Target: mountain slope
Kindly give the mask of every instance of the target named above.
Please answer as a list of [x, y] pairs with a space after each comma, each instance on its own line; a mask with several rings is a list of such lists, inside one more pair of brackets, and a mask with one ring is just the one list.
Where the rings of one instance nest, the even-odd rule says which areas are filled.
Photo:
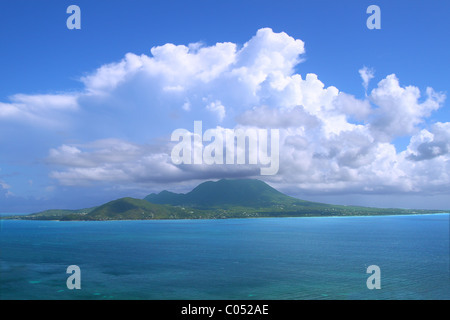
[[158, 194], [149, 194], [145, 199], [123, 198], [111, 201], [98, 207], [79, 210], [50, 210], [25, 216], [18, 216], [2, 217], [2, 219], [65, 220], [135, 220], [158, 219], [215, 219], [261, 217], [297, 217], [320, 216], [341, 216], [407, 214], [424, 214], [446, 212], [441, 210], [423, 210], [387, 209], [352, 206], [333, 205], [302, 200], [287, 196], [259, 180], [231, 180], [223, 179], [215, 182], [210, 181], [202, 183], [186, 194], [179, 194], [167, 191], [163, 191]]
[[356, 206], [333, 205], [302, 200], [285, 195], [262, 181], [249, 179], [223, 179], [215, 182], [209, 181], [202, 183], [186, 194], [179, 194], [167, 191], [163, 191], [158, 194], [151, 194], [143, 199], [154, 203], [165, 204], [175, 206], [185, 206], [209, 212], [208, 216], [224, 218], [237, 217], [291, 217], [314, 216], [344, 216], [367, 215], [406, 214], [419, 214], [444, 212], [440, 210], [417, 210], [376, 208]]
[[249, 207], [265, 207], [280, 204], [291, 204], [300, 202], [300, 200], [290, 197], [278, 191], [262, 181], [249, 179], [233, 180], [223, 179], [215, 182], [209, 181], [202, 183], [186, 194], [178, 194], [167, 191], [163, 191], [158, 194], [151, 194], [143, 199], [153, 203], [164, 204], [189, 206], [201, 208], [238, 206]]
[[135, 220], [158, 219], [177, 219], [188, 218], [189, 214], [181, 208], [170, 206], [154, 204], [144, 200], [127, 197], [111, 201], [96, 208], [91, 212], [81, 217], [78, 215], [71, 215], [63, 217], [62, 220]]

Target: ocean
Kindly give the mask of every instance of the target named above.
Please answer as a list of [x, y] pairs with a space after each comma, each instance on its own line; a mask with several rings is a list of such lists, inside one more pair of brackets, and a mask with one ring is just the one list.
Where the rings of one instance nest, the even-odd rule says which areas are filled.
[[[227, 300], [380, 299], [450, 299], [449, 248], [449, 214], [430, 215], [382, 216], [371, 217], [269, 218], [212, 220], [111, 221], [91, 222], [27, 221], [0, 220], [0, 299], [93, 299], [106, 300], [129, 299], [171, 300], [222, 299]], [[71, 274], [65, 272], [70, 265], [79, 265], [81, 289], [67, 289], [66, 281]], [[367, 289], [367, 279], [372, 275], [366, 271], [371, 264], [380, 268], [380, 289]]]

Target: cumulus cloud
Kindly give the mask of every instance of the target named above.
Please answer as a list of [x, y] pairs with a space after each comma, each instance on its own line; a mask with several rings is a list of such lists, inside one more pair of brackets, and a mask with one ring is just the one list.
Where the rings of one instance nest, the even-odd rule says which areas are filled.
[[359, 73], [363, 81], [363, 83], [362, 83], [366, 91], [367, 91], [370, 80], [374, 78], [374, 70], [365, 66], [359, 70]]
[[160, 177], [165, 177], [167, 178], [179, 169], [168, 161], [168, 156], [167, 152], [160, 152], [159, 148], [146, 145], [140, 145], [133, 143], [116, 139], [106, 139], [91, 142], [86, 144], [72, 145], [63, 145], [50, 151], [47, 159], [48, 163], [68, 169], [61, 171], [56, 170], [50, 173], [51, 177], [57, 179], [64, 185], [69, 185], [88, 184], [94, 182], [111, 182], [120, 183], [132, 181], [134, 182], [156, 180]]
[[381, 139], [389, 141], [394, 138], [400, 136], [410, 135], [414, 133], [418, 125], [423, 123], [426, 118], [430, 116], [431, 112], [436, 110], [441, 107], [445, 97], [442, 93], [437, 93], [431, 88], [427, 88], [426, 93], [427, 97], [425, 101], [420, 102], [421, 94], [419, 88], [413, 86], [401, 87], [398, 79], [394, 73], [379, 82], [377, 88], [373, 89], [369, 97], [377, 107], [374, 118], [370, 125], [375, 135]]
[[107, 139], [76, 146], [63, 145], [50, 151], [47, 160], [51, 164], [64, 168], [63, 170], [55, 170], [50, 173], [51, 177], [58, 180], [61, 184], [70, 186], [81, 185], [89, 185], [97, 183], [113, 183], [125, 187], [131, 183], [147, 186], [157, 182], [165, 183], [180, 182], [187, 180], [213, 179], [224, 176], [228, 177], [253, 176], [257, 173], [258, 168], [249, 165], [233, 166], [231, 170], [223, 166], [195, 165], [175, 165], [170, 157], [171, 145], [160, 146], [142, 145], [115, 139]]
[[212, 102], [206, 106], [206, 109], [211, 112], [215, 114], [220, 122], [222, 122], [225, 117], [226, 111], [225, 107], [224, 107], [220, 101], [214, 101], [216, 102]]
[[373, 111], [370, 103], [368, 99], [362, 100], [358, 99], [354, 96], [343, 92], [340, 92], [336, 99], [334, 103], [337, 113], [346, 115], [349, 120], [366, 121]]
[[310, 130], [320, 125], [319, 120], [316, 116], [306, 112], [302, 106], [290, 109], [275, 108], [264, 105], [263, 106], [255, 107], [242, 113], [237, 119], [237, 123], [246, 126], [255, 126], [259, 128], [306, 128]]
[[[261, 177], [259, 168], [251, 165], [173, 165], [170, 156], [170, 133], [177, 128], [192, 130], [194, 120], [203, 120], [204, 130], [217, 127], [230, 128], [280, 129], [280, 167], [277, 175], [263, 177], [278, 187], [290, 188], [307, 192], [365, 192], [370, 193], [422, 191], [439, 189], [448, 191], [449, 177], [441, 171], [449, 172], [449, 122], [437, 123], [429, 127], [426, 122], [432, 112], [442, 107], [445, 96], [428, 87], [424, 95], [418, 87], [402, 86], [395, 74], [385, 76], [362, 100], [333, 86], [326, 86], [314, 72], [303, 75], [294, 71], [302, 61], [305, 50], [303, 41], [264, 27], [243, 45], [226, 42], [208, 46], [200, 43], [185, 45], [167, 44], [152, 48], [149, 55], [129, 53], [120, 61], [104, 65], [81, 79], [85, 89], [75, 94], [47, 95], [39, 96], [15, 95], [10, 102], [0, 104], [0, 121], [14, 117], [59, 122], [64, 118], [77, 130], [75, 142], [65, 141], [54, 145], [48, 153], [47, 163], [51, 170], [50, 176], [62, 184], [71, 186], [97, 183], [149, 185], [153, 183], [178, 182], [227, 177]], [[392, 142], [402, 136], [412, 137], [408, 149], [400, 153]], [[359, 72], [366, 90], [374, 76], [374, 70], [364, 67]]]
[[410, 143], [407, 149], [407, 158], [416, 161], [428, 160], [442, 156], [445, 157], [450, 151], [450, 122], [444, 123], [438, 122], [431, 127], [431, 132], [426, 129], [422, 130], [411, 138]]

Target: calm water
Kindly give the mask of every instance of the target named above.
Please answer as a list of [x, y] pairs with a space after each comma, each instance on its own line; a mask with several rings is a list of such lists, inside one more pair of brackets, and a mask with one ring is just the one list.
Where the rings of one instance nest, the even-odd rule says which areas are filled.
[[[284, 299], [450, 299], [449, 252], [449, 214], [438, 215], [329, 218], [302, 218], [207, 220], [80, 222], [32, 221], [0, 221], [0, 299]], [[366, 288], [367, 267], [374, 264], [381, 268], [381, 290], [370, 290]], [[81, 290], [68, 290], [66, 268], [70, 265], [78, 265], [81, 270]]]

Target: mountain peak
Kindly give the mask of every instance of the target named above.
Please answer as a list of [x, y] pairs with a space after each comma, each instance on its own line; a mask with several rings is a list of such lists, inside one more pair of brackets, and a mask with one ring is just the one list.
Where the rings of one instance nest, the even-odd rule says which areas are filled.
[[155, 203], [161, 204], [182, 205], [198, 207], [231, 206], [263, 206], [274, 205], [288, 201], [293, 201], [294, 199], [276, 190], [264, 182], [256, 179], [221, 179], [217, 181], [207, 181], [200, 184], [191, 191], [185, 194], [178, 194], [167, 191], [159, 193], [158, 195], [152, 194], [146, 197], [145, 200]]
[[[23, 219], [29, 219], [46, 220], [50, 219], [67, 220], [118, 220], [175, 219], [202, 219], [268, 217], [335, 216], [398, 214], [419, 214], [444, 212], [437, 210], [422, 210], [388, 209], [332, 205], [307, 201], [290, 197], [274, 189], [263, 181], [252, 179], [223, 179], [216, 181], [209, 181], [202, 183], [186, 194], [179, 194], [164, 190], [158, 194], [152, 193], [143, 200], [128, 197], [115, 200], [94, 208], [78, 210], [53, 210], [19, 217]], [[16, 220], [18, 216], [12, 216]]]

